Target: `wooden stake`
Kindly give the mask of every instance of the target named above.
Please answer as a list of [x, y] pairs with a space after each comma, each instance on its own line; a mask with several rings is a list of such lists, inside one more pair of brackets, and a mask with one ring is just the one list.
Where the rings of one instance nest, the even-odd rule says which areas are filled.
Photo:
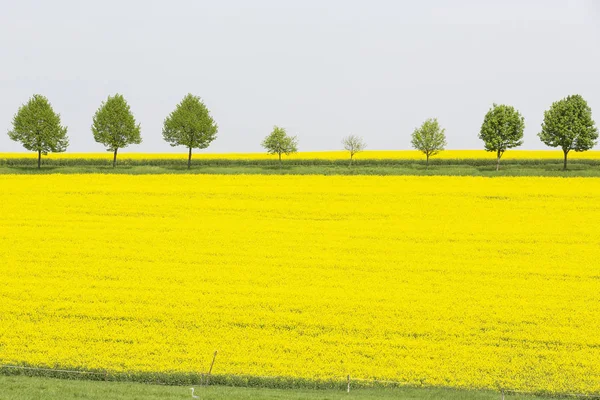
[[347, 393], [350, 393], [350, 375], [348, 375], [347, 378]]
[[208, 373], [206, 376], [206, 385], [208, 385], [209, 384], [210, 376], [212, 372], [212, 371], [215, 361], [218, 351], [215, 351], [213, 357]]
[[210, 375], [212, 371], [215, 361], [218, 351], [215, 351], [214, 354], [213, 358], [208, 374]]
[[502, 400], [506, 400], [505, 399], [504, 389], [501, 390], [502, 394]]

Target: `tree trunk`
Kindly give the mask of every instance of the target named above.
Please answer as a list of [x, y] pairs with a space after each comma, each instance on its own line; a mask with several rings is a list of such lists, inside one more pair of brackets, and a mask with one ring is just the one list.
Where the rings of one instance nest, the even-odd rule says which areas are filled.
[[42, 168], [41, 167], [41, 150], [38, 150], [38, 161], [37, 166], [38, 164], [38, 169]]
[[351, 167], [353, 162], [353, 155], [355, 154], [351, 153], [350, 154], [350, 160], [349, 167]]
[[116, 166], [116, 164], [117, 154], [118, 148], [116, 148], [114, 149], [113, 158], [113, 168], [117, 167]]
[[282, 152], [278, 153], [279, 159], [279, 167], [281, 170], [282, 166], [282, 160], [281, 153]]
[[568, 149], [567, 151], [563, 150], [564, 152], [564, 161], [563, 170], [567, 171], [567, 161]]
[[429, 159], [430, 155], [428, 154], [426, 154], [426, 169], [428, 169], [429, 161]]
[[189, 147], [188, 157], [188, 161], [187, 168], [190, 169], [191, 167], [192, 150], [192, 147]]
[[499, 171], [499, 169], [501, 154], [499, 150], [497, 152], [497, 158], [496, 171]]

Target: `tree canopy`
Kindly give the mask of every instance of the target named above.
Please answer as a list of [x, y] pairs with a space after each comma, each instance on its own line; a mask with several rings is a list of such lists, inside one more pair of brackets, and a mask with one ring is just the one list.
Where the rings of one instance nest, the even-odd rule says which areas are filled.
[[20, 107], [13, 119], [13, 129], [8, 132], [8, 136], [13, 140], [21, 143], [25, 149], [38, 152], [38, 168], [41, 168], [41, 154], [46, 155], [50, 152], [64, 152], [68, 146], [67, 128], [61, 125], [60, 114], [55, 113], [50, 103], [47, 98], [39, 94], [35, 94], [30, 98], [28, 102]]
[[495, 152], [497, 157], [496, 170], [498, 170], [501, 157], [507, 149], [517, 147], [523, 144], [524, 118], [514, 107], [507, 105], [501, 105], [493, 104], [492, 108], [488, 111], [484, 118], [484, 121], [480, 130], [479, 138], [484, 141], [484, 147], [486, 151]]
[[571, 95], [552, 104], [549, 110], [545, 111], [544, 118], [541, 131], [538, 135], [543, 143], [551, 147], [559, 147], [563, 150], [564, 156], [564, 162], [563, 167], [566, 171], [567, 165], [567, 155], [572, 150], [579, 152], [586, 151], [594, 147], [598, 138], [598, 130], [592, 118], [591, 109], [581, 95]]
[[414, 148], [425, 154], [426, 158], [426, 164], [428, 167], [429, 158], [437, 154], [445, 148], [446, 144], [445, 129], [441, 128], [437, 119], [433, 118], [427, 120], [418, 128], [413, 131], [411, 143]]
[[277, 154], [279, 158], [280, 168], [282, 164], [282, 160], [281, 158], [282, 154], [288, 155], [297, 152], [297, 146], [298, 142], [296, 137], [287, 135], [286, 130], [274, 125], [273, 131], [263, 140], [262, 145], [267, 151], [270, 154]]
[[350, 164], [352, 164], [353, 158], [355, 154], [362, 151], [366, 148], [366, 144], [362, 138], [362, 137], [355, 135], [350, 135], [342, 139], [343, 148], [350, 153]]
[[91, 129], [93, 133], [95, 141], [104, 145], [108, 151], [113, 151], [113, 166], [115, 168], [118, 149], [126, 147], [131, 144], [140, 144], [142, 141], [140, 134], [141, 129], [139, 124], [137, 124], [128, 104], [122, 95], [118, 94], [108, 97], [101, 105], [94, 115]]
[[212, 141], [216, 139], [218, 128], [209, 111], [200, 98], [191, 94], [187, 94], [170, 115], [165, 119], [162, 133], [164, 140], [172, 146], [185, 146], [188, 150], [188, 169], [191, 165], [192, 149], [203, 149], [208, 147]]

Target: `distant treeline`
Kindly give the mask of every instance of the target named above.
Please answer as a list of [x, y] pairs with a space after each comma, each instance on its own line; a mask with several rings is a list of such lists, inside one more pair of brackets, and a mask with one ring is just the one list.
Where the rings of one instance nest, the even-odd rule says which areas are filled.
[[[164, 120], [162, 131], [163, 139], [171, 146], [184, 146], [187, 150], [187, 167], [194, 165], [272, 165], [277, 162], [279, 166], [283, 165], [282, 156], [298, 152], [298, 138], [287, 134], [284, 128], [275, 126], [273, 130], [261, 143], [267, 153], [279, 156], [277, 161], [265, 160], [201, 160], [192, 162], [192, 149], [205, 149], [217, 138], [218, 127], [208, 109], [199, 97], [188, 94]], [[598, 131], [592, 118], [591, 109], [581, 95], [572, 95], [553, 103], [544, 114], [544, 121], [538, 136], [546, 146], [563, 149], [563, 168], [567, 169], [567, 158], [570, 151], [580, 152], [590, 150], [597, 144]], [[20, 107], [13, 120], [13, 127], [8, 133], [10, 138], [21, 143], [25, 149], [36, 152], [38, 169], [42, 164], [42, 156], [52, 152], [65, 152], [68, 146], [67, 127], [61, 124], [60, 115], [55, 112], [46, 97], [36, 94], [25, 104]], [[115, 94], [102, 103], [92, 118], [91, 132], [96, 142], [103, 144], [113, 155], [112, 166], [116, 167], [118, 150], [142, 142], [141, 127], [136, 121], [123, 95]], [[495, 154], [496, 171], [500, 166], [500, 159], [507, 150], [522, 146], [525, 123], [523, 116], [513, 106], [493, 104], [485, 116], [478, 136], [483, 142], [484, 149]], [[430, 165], [430, 159], [447, 147], [445, 131], [436, 118], [430, 118], [412, 132], [411, 141], [413, 148], [424, 154], [426, 167]], [[341, 146], [349, 153], [349, 166], [359, 162], [363, 165], [401, 165], [415, 162], [412, 160], [365, 160], [355, 161], [354, 156], [368, 147], [362, 136], [350, 135], [342, 139]], [[89, 159], [85, 160], [70, 159], [66, 160], [46, 160], [45, 165], [106, 165], [106, 161]], [[148, 160], [125, 160], [120, 163], [130, 165], [181, 165], [181, 160]], [[291, 165], [330, 165], [342, 162], [325, 160], [294, 160], [286, 162]], [[463, 163], [470, 165], [490, 162], [482, 160], [439, 160], [434, 163], [440, 165]], [[0, 161], [4, 165], [31, 165], [30, 159]]]

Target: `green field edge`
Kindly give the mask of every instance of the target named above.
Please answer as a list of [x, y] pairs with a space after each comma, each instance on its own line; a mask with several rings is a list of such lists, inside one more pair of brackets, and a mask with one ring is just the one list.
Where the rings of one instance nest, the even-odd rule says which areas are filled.
[[[105, 370], [96, 370], [80, 369], [72, 370], [44, 368], [38, 368], [30, 366], [5, 366], [0, 366], [0, 376], [11, 377], [29, 377], [48, 378], [73, 381], [136, 383], [150, 385], [177, 386], [218, 386], [244, 388], [278, 389], [293, 390], [329, 390], [346, 391], [348, 386], [347, 378], [329, 379], [315, 379], [281, 376], [265, 376], [222, 374], [212, 374], [208, 377], [205, 373], [191, 372], [117, 372]], [[493, 389], [486, 387], [458, 387], [438, 385], [430, 385], [425, 382], [398, 382], [382, 380], [351, 379], [350, 384], [352, 390], [372, 389], [423, 390], [441, 390], [453, 392], [499, 394], [503, 391], [507, 394], [517, 394], [531, 397], [552, 399], [571, 398], [582, 396], [588, 399], [595, 399], [600, 400], [600, 393], [583, 393], [579, 394], [550, 392], [542, 390], [518, 390], [500, 387]]]
[[[355, 166], [398, 166], [415, 165], [426, 166], [426, 160], [410, 159], [355, 159], [351, 165], [348, 159], [284, 159], [281, 164], [285, 166], [342, 166], [346, 167]], [[191, 166], [279, 166], [280, 162], [276, 159], [204, 159], [200, 158], [191, 160]], [[41, 158], [41, 166], [112, 166], [112, 159], [106, 158]], [[117, 159], [117, 164], [121, 166], [187, 166], [187, 159], [181, 158], [125, 158]], [[453, 158], [439, 159], [431, 158], [428, 166], [458, 165], [481, 166], [490, 166], [496, 168], [496, 159], [472, 158]], [[545, 165], [550, 164], [563, 166], [563, 160], [550, 158], [530, 159], [508, 159], [501, 160], [500, 165]], [[37, 167], [37, 159], [29, 157], [21, 158], [0, 158], [0, 166], [28, 166]], [[569, 160], [569, 165], [576, 164], [600, 167], [600, 159], [574, 159]]]
[[281, 165], [275, 160], [195, 160], [189, 170], [185, 160], [163, 160], [159, 159], [139, 160], [124, 159], [119, 161], [117, 167], [113, 168], [109, 160], [97, 159], [45, 159], [38, 170], [35, 159], [0, 159], [0, 175], [25, 174], [29, 175], [62, 174], [120, 174], [143, 175], [166, 174], [208, 174], [231, 175], [361, 175], [384, 176], [475, 176], [498, 177], [512, 176], [555, 177], [600, 177], [600, 160], [573, 160], [565, 172], [561, 161], [548, 159], [514, 160], [505, 160], [497, 172], [494, 161], [479, 159], [434, 160], [428, 167], [423, 161], [413, 160], [359, 160], [351, 166], [344, 160], [287, 160]]
[[[107, 382], [57, 379], [44, 377], [0, 376], [0, 398], [11, 400], [29, 400], [41, 398], [48, 399], [72, 400], [87, 399], [93, 400], [116, 399], [136, 399], [161, 400], [189, 398], [191, 393], [189, 386], [175, 386], [155, 385], [127, 382]], [[501, 393], [485, 391], [465, 391], [450, 389], [425, 389], [421, 388], [381, 389], [351, 389], [350, 393], [345, 390], [322, 389], [281, 389], [217, 386], [195, 386], [196, 393], [200, 398], [208, 400], [320, 400], [353, 399], [359, 400], [390, 399], [433, 400], [443, 399], [450, 400], [496, 400], [502, 398]], [[550, 398], [518, 394], [506, 393], [506, 400], [542, 400]]]

